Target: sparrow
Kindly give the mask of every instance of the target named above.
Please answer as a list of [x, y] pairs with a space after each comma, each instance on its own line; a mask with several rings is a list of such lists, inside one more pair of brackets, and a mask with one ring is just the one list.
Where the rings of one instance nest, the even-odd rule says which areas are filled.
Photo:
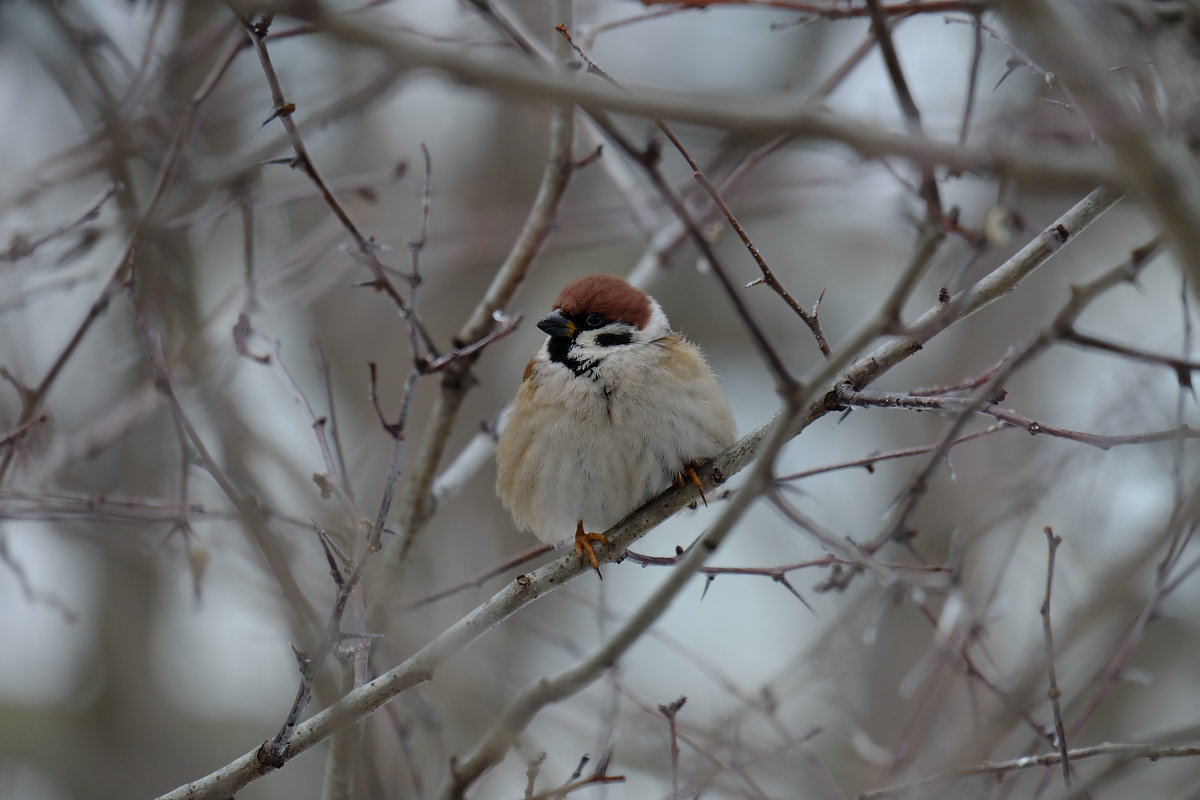
[[698, 347], [671, 329], [662, 307], [649, 295], [617, 276], [592, 274], [573, 281], [560, 291], [552, 310], [536, 324], [548, 337], [525, 368], [522, 382], [500, 434], [496, 454], [498, 496], [517, 526], [553, 546], [570, 539], [573, 528], [575, 549], [600, 574], [593, 543], [609, 543], [602, 533], [650, 498], [688, 476], [699, 488], [695, 467], [715, 457], [737, 439], [733, 417], [717, 379]]

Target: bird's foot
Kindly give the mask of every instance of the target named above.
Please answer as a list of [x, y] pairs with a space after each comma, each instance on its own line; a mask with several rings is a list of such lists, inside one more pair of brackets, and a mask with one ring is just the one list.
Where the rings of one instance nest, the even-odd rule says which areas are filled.
[[[689, 483], [695, 486], [705, 507], [708, 505], [704, 492], [702, 483], [696, 470], [696, 466], [702, 466], [703, 462], [695, 462], [686, 465], [680, 473], [676, 475], [673, 481], [675, 485], [681, 487]], [[694, 501], [689, 504], [689, 508], [694, 510], [697, 506]]]
[[606, 537], [601, 533], [585, 532], [582, 520], [577, 522], [577, 528], [575, 536], [575, 549], [580, 558], [586, 560], [601, 579], [603, 578], [599, 565], [599, 561], [594, 550], [593, 543], [598, 542], [603, 544], [607, 547], [609, 543]]

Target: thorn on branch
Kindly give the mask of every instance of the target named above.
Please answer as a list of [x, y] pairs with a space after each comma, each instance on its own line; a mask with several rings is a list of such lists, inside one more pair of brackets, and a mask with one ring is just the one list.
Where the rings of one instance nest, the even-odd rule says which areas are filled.
[[[271, 115], [266, 118], [260, 125], [260, 129], [264, 127], [277, 118], [289, 116], [295, 112], [296, 108], [295, 104], [291, 102], [285, 102], [274, 109]], [[290, 159], [293, 161], [299, 160], [297, 159]]]
[[581, 757], [574, 771], [568, 780], [568, 782], [577, 780], [581, 777], [584, 768], [590, 760], [590, 755], [585, 753]]
[[373, 362], [369, 362], [369, 397], [382, 427], [394, 441], [401, 441], [405, 439], [402, 425], [398, 423], [389, 423], [383, 411], [378, 396], [377, 373], [377, 365]]
[[815, 615], [815, 611], [807, 601], [794, 587], [787, 579], [783, 572], [777, 572], [771, 576], [773, 581], [782, 585], [806, 607], [809, 611]]
[[325, 555], [331, 576], [339, 590], [344, 586], [345, 579], [338, 562], [339, 556], [344, 564], [347, 560], [344, 554], [340, 553], [328, 533], [314, 521], [313, 525]]
[[603, 155], [603, 144], [598, 144], [593, 151], [582, 158], [575, 161], [574, 166], [575, 169], [581, 169], [586, 167], [598, 160]]

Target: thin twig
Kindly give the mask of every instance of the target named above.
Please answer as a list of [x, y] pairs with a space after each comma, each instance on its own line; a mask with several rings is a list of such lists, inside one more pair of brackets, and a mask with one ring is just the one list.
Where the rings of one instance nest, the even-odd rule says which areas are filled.
[[1189, 359], [1169, 356], [1122, 345], [1078, 332], [1072, 326], [1059, 334], [1062, 341], [1088, 348], [1100, 350], [1140, 361], [1164, 365], [1175, 371], [1182, 387], [1191, 387], [1192, 381], [1190, 373], [1200, 371], [1200, 361], [1194, 361]]
[[[1175, 440], [1200, 438], [1200, 430], [1183, 425], [1176, 428], [1132, 434], [1105, 435], [1062, 428], [1036, 421], [994, 404], [978, 406], [978, 401], [963, 397], [918, 395], [886, 392], [857, 392], [844, 385], [834, 392], [837, 403], [861, 407], [898, 408], [920, 411], [936, 410], [957, 413], [968, 411], [988, 416], [1008, 426], [1024, 430], [1032, 435], [1045, 435], [1074, 441], [1104, 450], [1114, 447]], [[956, 439], [953, 444], [963, 442], [964, 438]]]
[[[888, 17], [880, 0], [866, 0], [866, 7], [871, 21], [871, 25], [899, 105], [905, 119], [909, 134], [916, 138], [926, 138], [919, 110], [908, 86], [891, 33]], [[922, 169], [922, 180], [919, 193], [926, 203], [929, 220], [940, 223], [947, 218], [943, 210], [936, 178], [932, 167], [925, 165]]]
[[437, 592], [433, 593], [403, 607], [401, 611], [415, 610], [434, 603], [473, 588], [478, 588], [491, 579], [507, 573], [514, 568], [555, 550], [552, 545], [542, 545], [516, 555], [489, 569], [477, 577]]
[[57, 612], [66, 623], [75, 623], [78, 619], [78, 614], [72, 609], [56, 594], [36, 588], [30, 579], [23, 565], [15, 558], [10, 550], [7, 536], [0, 535], [0, 563], [6, 566], [18, 585], [26, 601], [32, 604], [41, 604]]
[[[863, 6], [840, 5], [835, 3], [814, 3], [801, 0], [640, 0], [644, 5], [652, 7], [662, 4], [671, 4], [686, 8], [706, 8], [716, 6], [736, 6], [755, 7], [796, 11], [814, 19], [843, 20], [868, 16], [871, 12]], [[922, 14], [973, 11], [981, 5], [977, 0], [926, 0], [922, 2], [898, 3], [880, 7], [881, 13], [889, 17], [904, 17]]]
[[[981, 775], [996, 778], [1007, 774], [1024, 770], [1057, 765], [1063, 761], [1062, 753], [1057, 751], [999, 761], [986, 761], [977, 765], [950, 770], [900, 785], [859, 793], [858, 800], [874, 800], [878, 798], [909, 796], [914, 790], [947, 780]], [[1115, 756], [1125, 759], [1147, 759], [1153, 761], [1168, 758], [1190, 758], [1200, 756], [1200, 746], [1174, 746], [1150, 744], [1116, 743], [1104, 743], [1092, 746], [1074, 749], [1068, 752], [1069, 759], [1076, 761], [1107, 756]]]
[[102, 207], [117, 192], [117, 185], [110, 183], [97, 200], [90, 204], [82, 214], [31, 240], [21, 236], [14, 235], [8, 248], [0, 253], [0, 263], [14, 263], [32, 255], [42, 246], [97, 218]]
[[672, 789], [669, 800], [678, 800], [680, 791], [679, 782], [679, 751], [676, 722], [676, 716], [686, 702], [686, 696], [682, 696], [669, 704], [662, 704], [658, 706], [659, 710], [668, 721], [669, 735], [669, 758]]
[[314, 340], [312, 344], [315, 353], [322, 380], [325, 387], [325, 400], [329, 416], [329, 431], [333, 452], [337, 460], [337, 476], [340, 484], [349, 499], [353, 502], [354, 498], [353, 488], [350, 482], [345, 456], [345, 451], [341, 441], [340, 430], [336, 409], [332, 376], [329, 363], [319, 340]]
[[965, 145], [968, 138], [978, 90], [978, 82], [983, 52], [982, 10], [976, 10], [974, 16], [971, 63], [968, 74], [966, 98], [964, 105], [958, 140], [960, 145]]
[[237, 9], [230, 0], [230, 8], [244, 29], [258, 56], [263, 73], [272, 94], [273, 110], [266, 123], [278, 118], [286, 132], [295, 156], [286, 163], [301, 170], [314, 184], [323, 200], [355, 242], [359, 257], [373, 274], [372, 286], [389, 297], [402, 318], [409, 321], [427, 349], [436, 356], [438, 350], [420, 320], [414, 318], [409, 302], [405, 300], [389, 277], [388, 272], [377, 256], [378, 246], [361, 232], [321, 175], [310, 155], [293, 117], [297, 107], [285, 99], [280, 82], [267, 47], [266, 39], [274, 14], [266, 14], [255, 24]]
[[212, 477], [222, 491], [238, 511], [250, 540], [254, 543], [268, 565], [282, 593], [305, 624], [312, 630], [316, 627], [317, 614], [293, 575], [288, 559], [276, 540], [262, 509], [254, 498], [246, 496], [235, 482], [225, 473], [211, 453], [183, 408], [175, 389], [159, 333], [152, 328], [142, 311], [135, 305], [134, 311], [145, 360], [153, 374], [156, 389], [166, 400], [169, 408], [186, 435], [187, 442], [194, 452], [198, 462]]
[[28, 435], [38, 426], [44, 423], [49, 419], [49, 415], [44, 412], [34, 418], [27, 420], [8, 431], [0, 435], [0, 448], [6, 448], [13, 447], [22, 439]]
[[[781, 476], [776, 479], [781, 482], [799, 480], [825, 473], [858, 467], [862, 467], [873, 473], [875, 463], [920, 455], [930, 452], [938, 447], [939, 442], [869, 455], [861, 458]], [[1008, 429], [1008, 425], [993, 425], [960, 437], [952, 444], [955, 446]]]
[[1056, 676], [1056, 660], [1051, 621], [1051, 597], [1056, 553], [1063, 540], [1054, 534], [1052, 528], [1048, 526], [1043, 529], [1047, 539], [1048, 550], [1047, 573], [1044, 598], [1039, 612], [1042, 618], [1044, 642], [1047, 656], [1048, 688], [1047, 695], [1051, 702], [1055, 729], [1055, 739], [1059, 750], [1064, 783], [1068, 790], [1072, 786], [1069, 750], [1060, 701], [1061, 695]]
[[[356, 508], [350, 492], [342, 477], [343, 471], [336, 460], [326, 432], [328, 421], [325, 417], [318, 417], [308, 399], [288, 370], [281, 357], [282, 342], [255, 331], [251, 326], [249, 318], [243, 313], [234, 329], [235, 346], [239, 354], [253, 362], [271, 367], [281, 382], [290, 393], [294, 401], [302, 410], [316, 441], [325, 469], [323, 480], [317, 481], [323, 492], [331, 491], [338, 498], [351, 525], [355, 525], [360, 516]], [[272, 349], [269, 356], [254, 355], [248, 348], [250, 336], [256, 336], [268, 343]]]

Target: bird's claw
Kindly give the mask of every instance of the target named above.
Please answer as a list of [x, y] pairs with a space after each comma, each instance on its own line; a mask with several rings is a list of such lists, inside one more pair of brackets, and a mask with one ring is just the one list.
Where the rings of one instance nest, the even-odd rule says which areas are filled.
[[[705, 507], [707, 507], [707, 500], [704, 491], [702, 482], [695, 468], [696, 464], [688, 464], [684, 468], [674, 479], [674, 483], [678, 486], [682, 487], [689, 482], [695, 486]], [[688, 507], [695, 509], [697, 505], [693, 501]]]
[[608, 539], [601, 533], [585, 532], [582, 520], [577, 522], [577, 528], [575, 536], [575, 552], [590, 565], [602, 581], [603, 576], [600, 570], [599, 561], [594, 550], [593, 543], [598, 542], [608, 546]]

